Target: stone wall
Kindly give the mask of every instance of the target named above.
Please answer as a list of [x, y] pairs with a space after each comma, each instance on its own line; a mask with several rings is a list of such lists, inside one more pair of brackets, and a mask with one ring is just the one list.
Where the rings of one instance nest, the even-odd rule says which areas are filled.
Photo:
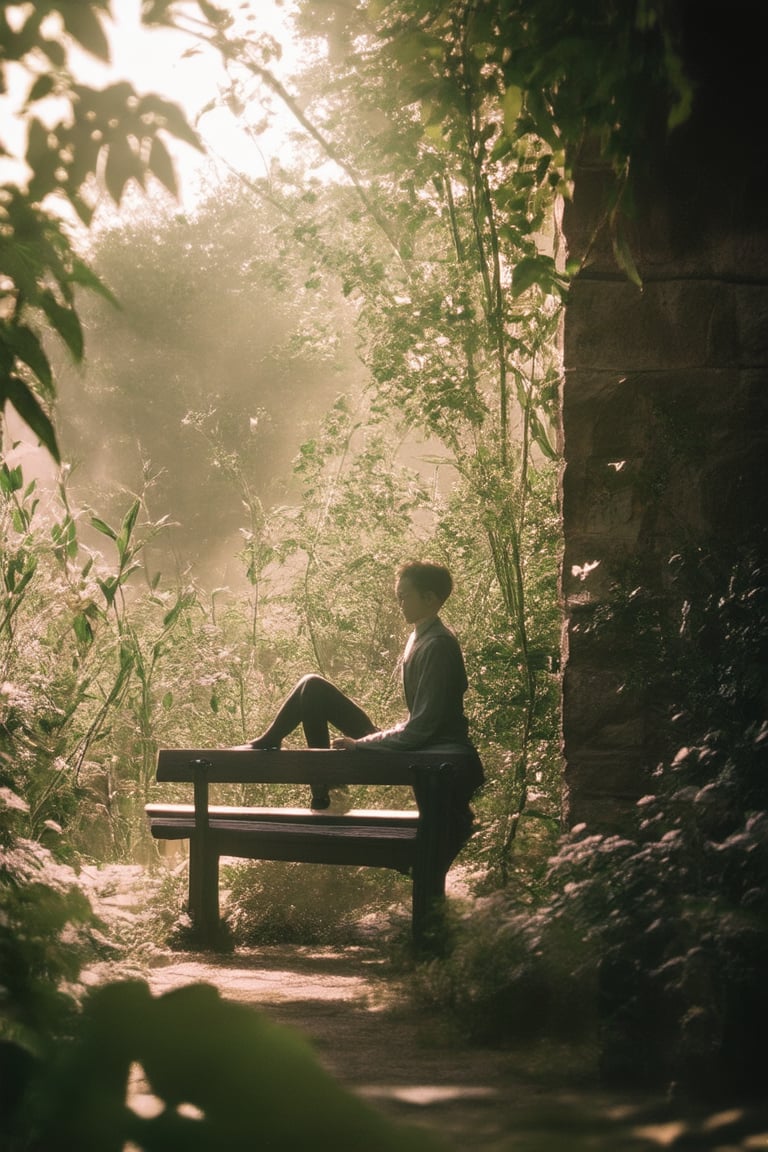
[[[765, 129], [733, 121], [732, 108], [747, 108], [747, 82], [740, 69], [723, 75], [722, 43], [697, 27], [689, 45], [690, 64], [698, 85], [694, 115], [684, 129], [658, 142], [637, 185], [638, 208], [628, 236], [644, 284], [641, 291], [617, 268], [607, 230], [600, 227], [609, 178], [598, 162], [583, 154], [577, 167], [574, 200], [566, 208], [564, 226], [570, 255], [585, 258], [565, 314], [562, 501], [565, 538], [562, 588], [566, 614], [564, 633], [563, 736], [566, 823], [621, 830], [638, 797], [652, 789], [652, 771], [661, 758], [674, 753], [676, 732], [670, 721], [671, 699], [656, 620], [677, 628], [685, 590], [671, 585], [677, 556], [716, 546], [738, 557], [763, 530], [768, 479], [768, 221], [764, 203]], [[723, 109], [723, 85], [734, 103]]]

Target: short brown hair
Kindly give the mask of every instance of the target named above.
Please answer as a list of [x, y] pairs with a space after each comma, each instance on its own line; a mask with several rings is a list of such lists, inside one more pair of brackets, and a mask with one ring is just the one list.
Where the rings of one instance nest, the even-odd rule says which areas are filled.
[[441, 565], [425, 561], [410, 561], [405, 563], [398, 569], [397, 578], [407, 578], [420, 593], [432, 592], [443, 603], [447, 600], [453, 589], [453, 579], [448, 569]]

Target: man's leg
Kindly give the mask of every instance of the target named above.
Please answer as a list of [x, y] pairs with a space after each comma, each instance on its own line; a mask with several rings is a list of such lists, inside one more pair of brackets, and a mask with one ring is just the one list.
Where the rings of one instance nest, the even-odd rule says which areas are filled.
[[300, 705], [301, 719], [308, 747], [330, 748], [329, 723], [345, 735], [355, 740], [378, 730], [363, 709], [330, 682], [317, 675], [307, 675], [300, 683]]
[[345, 735], [355, 739], [377, 731], [376, 727], [360, 707], [331, 683], [318, 675], [309, 674], [299, 681], [280, 707], [273, 721], [262, 734], [249, 743], [252, 748], [280, 748], [283, 739], [302, 724], [308, 747], [330, 748], [329, 723]]
[[280, 748], [283, 739], [301, 724], [301, 699], [305, 677], [298, 681], [281, 705], [273, 721], [263, 733], [250, 742], [250, 747], [257, 749], [273, 749]]
[[[275, 718], [263, 734], [251, 742], [251, 748], [279, 748], [283, 739], [302, 724], [308, 748], [330, 748], [329, 723], [345, 735], [355, 739], [376, 732], [376, 726], [359, 706], [331, 683], [318, 675], [310, 674], [300, 680], [281, 706]], [[331, 802], [328, 787], [316, 786], [312, 791], [311, 808], [318, 810], [326, 809]]]
[[[300, 699], [302, 724], [308, 748], [330, 748], [329, 723], [345, 735], [355, 739], [377, 730], [365, 712], [353, 701], [327, 680], [317, 675], [307, 675], [301, 683]], [[311, 806], [314, 810], [325, 810], [331, 804], [328, 786], [316, 785], [312, 787]]]

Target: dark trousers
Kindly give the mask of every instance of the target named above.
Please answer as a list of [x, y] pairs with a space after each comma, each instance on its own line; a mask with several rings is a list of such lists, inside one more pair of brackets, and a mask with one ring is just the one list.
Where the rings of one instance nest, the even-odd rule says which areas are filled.
[[261, 744], [279, 746], [282, 740], [301, 724], [309, 748], [330, 748], [329, 724], [349, 738], [358, 739], [378, 730], [365, 712], [352, 700], [327, 680], [318, 675], [310, 674], [302, 678], [284, 701], [272, 723], [260, 739]]

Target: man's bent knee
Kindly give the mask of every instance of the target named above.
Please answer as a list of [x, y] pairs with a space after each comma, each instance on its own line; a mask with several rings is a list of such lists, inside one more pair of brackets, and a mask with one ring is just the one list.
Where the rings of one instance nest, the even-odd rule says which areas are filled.
[[298, 682], [297, 686], [301, 692], [302, 700], [308, 695], [317, 695], [330, 686], [330, 682], [317, 674], [311, 673], [302, 677]]

